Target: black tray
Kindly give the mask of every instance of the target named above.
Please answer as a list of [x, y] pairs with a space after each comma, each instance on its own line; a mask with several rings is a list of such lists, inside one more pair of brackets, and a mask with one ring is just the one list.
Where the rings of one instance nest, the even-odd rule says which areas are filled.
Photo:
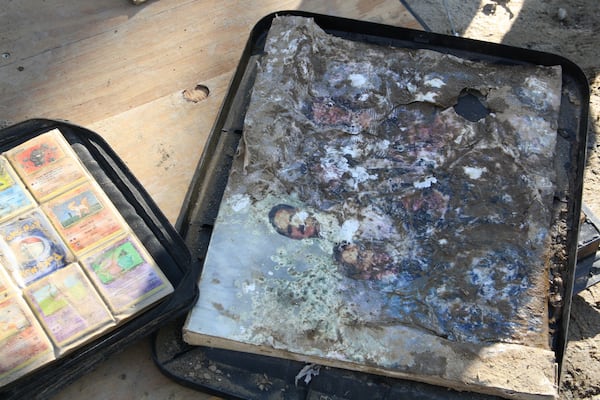
[[600, 219], [595, 215], [591, 211], [585, 204], [582, 204], [583, 217], [579, 230], [578, 259], [575, 276], [574, 291], [574, 295], [594, 285], [600, 283], [600, 252], [598, 252], [600, 241]]
[[[562, 294], [563, 302], [553, 339], [553, 347], [561, 371], [566, 345], [576, 260], [578, 230], [586, 146], [589, 91], [586, 77], [576, 65], [564, 58], [551, 54], [479, 41], [385, 25], [296, 11], [283, 11], [266, 16], [256, 24], [251, 33], [213, 129], [206, 145], [187, 198], [187, 212], [179, 218], [182, 222], [181, 232], [194, 256], [202, 260], [206, 253], [211, 233], [233, 158], [243, 131], [244, 118], [256, 73], [256, 62], [263, 50], [265, 39], [273, 19], [277, 15], [296, 15], [314, 18], [315, 22], [328, 33], [352, 40], [405, 48], [430, 49], [468, 59], [507, 64], [561, 65], [563, 72], [563, 90], [558, 129], [560, 160], [566, 159], [564, 176], [560, 177], [558, 185], [563, 188], [568, 201], [565, 218], [567, 225], [566, 249], [569, 261], [562, 271], [563, 287]], [[490, 396], [462, 393], [429, 385], [339, 369], [321, 367], [319, 375], [306, 384], [302, 381], [296, 383], [296, 375], [307, 364], [295, 361], [185, 344], [181, 338], [182, 318], [159, 330], [155, 335], [153, 356], [159, 368], [168, 376], [187, 386], [231, 398], [266, 399], [395, 399], [399, 398], [444, 399], [490, 399]]]
[[124, 164], [101, 137], [87, 129], [64, 122], [41, 119], [34, 119], [0, 130], [0, 153], [51, 129], [58, 128], [62, 133], [90, 172], [146, 247], [175, 289], [173, 293], [154, 306], [129, 319], [123, 324], [89, 343], [1, 388], [0, 399], [28, 399], [47, 398], [61, 388], [95, 367], [97, 363], [135, 340], [148, 335], [160, 326], [188, 311], [195, 301], [198, 293], [196, 282], [198, 278], [199, 267], [193, 260], [184, 242], [143, 188]]

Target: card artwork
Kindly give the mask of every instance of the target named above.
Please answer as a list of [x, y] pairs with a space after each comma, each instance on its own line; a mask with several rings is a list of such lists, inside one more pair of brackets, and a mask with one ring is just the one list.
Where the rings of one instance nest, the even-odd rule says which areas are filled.
[[66, 242], [72, 251], [78, 254], [92, 248], [124, 231], [125, 224], [106, 196], [90, 183], [85, 183], [45, 203], [42, 207]]
[[31, 192], [38, 201], [43, 201], [87, 179], [87, 173], [58, 129], [52, 131], [38, 136], [8, 151], [6, 155]]
[[4, 157], [0, 156], [0, 221], [8, 219], [13, 216], [30, 208], [32, 208], [35, 204], [33, 199], [16, 174], [8, 162]]
[[16, 296], [9, 297], [0, 299], [0, 385], [3, 385], [54, 359], [54, 355], [52, 345], [39, 324], [24, 302]]
[[106, 328], [115, 324], [112, 316], [78, 264], [74, 263], [39, 280], [25, 289], [26, 298], [30, 303], [34, 312], [39, 318], [57, 347], [62, 352], [76, 344], [88, 339], [92, 335], [98, 335]]
[[108, 304], [113, 314], [120, 316], [127, 315], [140, 310], [173, 291], [172, 286], [151, 258], [143, 249], [139, 242], [133, 236], [126, 236], [109, 243], [91, 253], [84, 256], [82, 262], [95, 285]]
[[43, 213], [38, 208], [32, 211], [21, 215], [0, 225], [0, 247], [3, 252], [7, 266], [15, 280], [21, 286], [25, 286], [46, 275], [67, 265], [75, 259]]
[[128, 318], [144, 310], [173, 292], [174, 288], [122, 215], [83, 164], [66, 138], [58, 129], [52, 129], [5, 151], [0, 156], [0, 386], [10, 383], [46, 364], [69, 353], [117, 328]]

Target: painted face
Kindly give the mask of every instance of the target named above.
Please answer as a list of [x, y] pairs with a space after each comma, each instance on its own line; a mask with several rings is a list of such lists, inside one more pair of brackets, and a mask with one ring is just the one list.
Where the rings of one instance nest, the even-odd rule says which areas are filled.
[[308, 212], [299, 210], [291, 206], [283, 204], [281, 204], [272, 208], [269, 214], [269, 219], [272, 225], [278, 233], [293, 239], [303, 239], [307, 238], [318, 237], [319, 231], [319, 224], [315, 217]]
[[391, 257], [381, 249], [372, 249], [353, 243], [341, 243], [334, 248], [334, 257], [340, 264], [345, 274], [350, 278], [364, 280], [381, 280], [386, 276], [394, 274], [397, 272], [392, 263]]

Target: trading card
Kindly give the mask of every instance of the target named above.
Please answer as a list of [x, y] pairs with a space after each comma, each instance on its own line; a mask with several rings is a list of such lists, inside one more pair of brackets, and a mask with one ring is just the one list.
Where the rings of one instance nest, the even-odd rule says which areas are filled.
[[83, 258], [82, 263], [98, 289], [108, 304], [114, 315], [124, 317], [132, 314], [155, 302], [173, 291], [173, 287], [138, 240], [131, 235], [127, 235], [109, 243]]
[[0, 221], [5, 220], [19, 213], [31, 208], [35, 205], [33, 198], [24, 186], [8, 162], [4, 157], [0, 156]]
[[11, 296], [0, 300], [0, 387], [15, 380], [21, 376], [54, 359], [54, 354], [52, 344], [27, 306], [19, 296]]
[[7, 268], [11, 270], [12, 276], [19, 286], [23, 287], [48, 274], [73, 262], [73, 255], [56, 232], [48, 220], [38, 208], [0, 224], [0, 249], [3, 253]]
[[42, 205], [44, 211], [73, 252], [79, 254], [96, 246], [102, 241], [109, 239], [124, 231], [126, 224], [108, 198], [97, 187], [87, 182], [59, 196]]
[[23, 181], [37, 200], [42, 201], [80, 183], [89, 176], [70, 146], [59, 131], [55, 129], [34, 138], [6, 152], [7, 157]]
[[2, 262], [0, 262], [0, 301], [11, 294], [15, 293], [14, 290], [15, 290]]
[[114, 325], [114, 321], [106, 306], [78, 264], [74, 263], [35, 282], [24, 290], [24, 295], [49, 335], [61, 353], [98, 335], [108, 327]]

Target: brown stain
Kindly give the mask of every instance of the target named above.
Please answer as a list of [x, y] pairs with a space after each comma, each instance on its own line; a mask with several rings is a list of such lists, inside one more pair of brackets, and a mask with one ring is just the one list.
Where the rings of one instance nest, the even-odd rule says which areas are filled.
[[156, 163], [156, 167], [161, 167], [166, 171], [173, 166], [172, 162], [169, 163], [171, 156], [169, 149], [165, 148], [165, 145], [161, 143], [161, 144], [157, 145], [159, 146], [158, 150], [157, 150], [160, 156], [160, 160]]
[[214, 302], [212, 302], [213, 307], [222, 315], [235, 321], [239, 321], [240, 317], [237, 315], [228, 310], [226, 310], [224, 306], [220, 303]]

